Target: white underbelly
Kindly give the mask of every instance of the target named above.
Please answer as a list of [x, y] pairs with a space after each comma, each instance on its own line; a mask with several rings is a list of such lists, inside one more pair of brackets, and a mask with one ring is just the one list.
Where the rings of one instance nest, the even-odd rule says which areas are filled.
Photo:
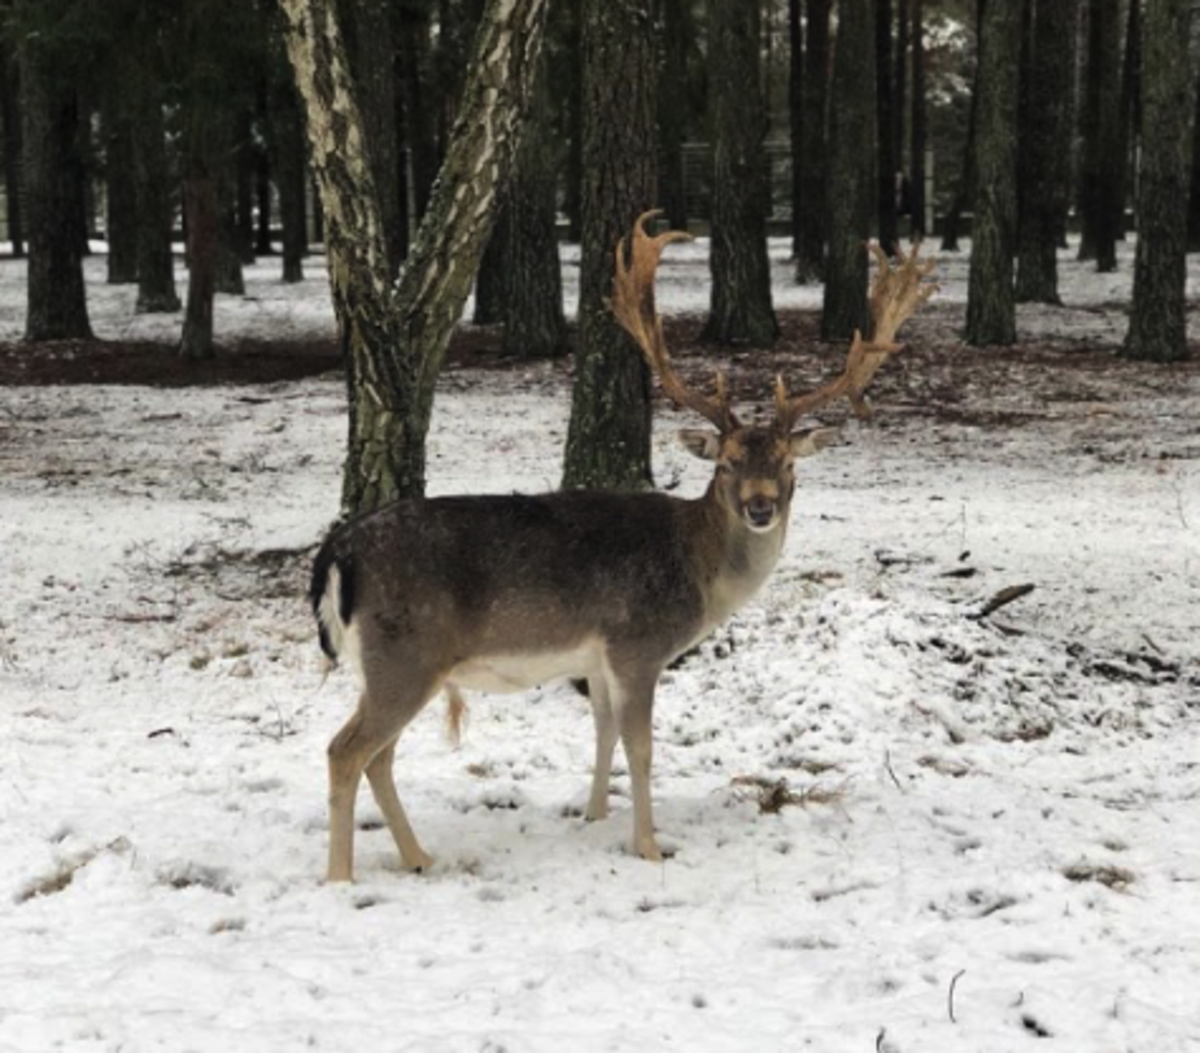
[[566, 651], [485, 656], [472, 658], [453, 667], [445, 679], [463, 689], [496, 694], [518, 693], [547, 682], [569, 677], [586, 678], [600, 674], [603, 664], [603, 647], [598, 641], [591, 641], [577, 648]]

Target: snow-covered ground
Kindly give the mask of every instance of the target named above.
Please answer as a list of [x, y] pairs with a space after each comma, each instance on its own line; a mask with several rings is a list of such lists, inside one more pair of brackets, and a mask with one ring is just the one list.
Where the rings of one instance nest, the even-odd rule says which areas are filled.
[[[660, 867], [628, 855], [629, 802], [597, 825], [581, 820], [593, 744], [587, 703], [562, 684], [510, 698], [475, 697], [463, 748], [447, 745], [437, 702], [400, 739], [399, 791], [436, 866], [424, 876], [403, 875], [374, 801], [362, 791], [355, 886], [326, 887], [325, 745], [355, 701], [347, 674], [324, 675], [294, 551], [312, 545], [336, 512], [345, 405], [337, 377], [251, 388], [0, 388], [0, 1051], [80, 1050], [733, 1051], [1177, 1051], [1200, 1049], [1200, 437], [1196, 372], [1146, 370], [1147, 383], [1111, 384], [1102, 399], [1056, 401], [1031, 391], [971, 390], [974, 404], [1021, 405], [1033, 420], [1006, 431], [880, 407], [880, 420], [804, 465], [787, 554], [763, 593], [661, 684], [656, 719], [655, 795], [661, 838], [676, 854]], [[555, 486], [569, 407], [568, 373], [562, 364], [444, 376], [430, 438], [430, 492], [533, 491]], [[218, 331], [301, 336], [333, 325], [319, 259], [302, 287], [278, 285], [276, 261], [252, 269], [248, 301], [219, 300]], [[1065, 310], [1022, 309], [1022, 333], [1113, 345], [1130, 270], [1099, 279], [1064, 256]], [[179, 321], [133, 317], [131, 289], [103, 287], [97, 259], [89, 292], [98, 335], [142, 339], [175, 333]], [[703, 243], [672, 250], [663, 268], [663, 310], [702, 310], [708, 296]], [[672, 444], [683, 417], [663, 407], [657, 418], [656, 474], [689, 496], [702, 492], [706, 470]], [[22, 264], [0, 262], [0, 339], [20, 335]], [[780, 306], [817, 306], [818, 291], [791, 287], [780, 242], [775, 289]], [[962, 311], [966, 256], [946, 261], [942, 310]], [[968, 617], [1003, 588], [1030, 582], [1035, 591], [981, 621]]]

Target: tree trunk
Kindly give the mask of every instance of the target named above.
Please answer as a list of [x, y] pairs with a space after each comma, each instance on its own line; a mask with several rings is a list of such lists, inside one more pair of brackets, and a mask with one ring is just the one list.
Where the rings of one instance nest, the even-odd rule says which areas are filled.
[[437, 149], [435, 125], [432, 116], [433, 107], [429, 101], [430, 27], [429, 0], [406, 0], [400, 6], [399, 46], [410, 175], [416, 216], [422, 218], [427, 208], [437, 170]]
[[924, 42], [923, 0], [910, 0], [912, 21], [911, 36], [912, 89], [911, 104], [911, 165], [908, 186], [908, 202], [911, 214], [911, 235], [917, 240], [933, 232], [926, 229], [926, 155], [927, 135], [926, 64]]
[[181, 309], [181, 302], [175, 287], [172, 238], [174, 213], [171, 197], [171, 181], [166, 157], [164, 120], [161, 102], [156, 91], [141, 94], [134, 123], [135, 185], [138, 212], [137, 247], [138, 294], [136, 308], [137, 313], [172, 313]]
[[307, 249], [306, 204], [307, 175], [304, 119], [301, 104], [286, 56], [282, 56], [278, 65], [273, 64], [269, 82], [267, 103], [271, 130], [272, 166], [276, 176], [282, 232], [282, 282], [289, 283], [303, 282], [303, 258]]
[[760, 52], [760, 8], [757, 3], [731, 4], [724, 0], [708, 0], [710, 104], [714, 162], [711, 202], [711, 307], [701, 338], [719, 343], [771, 347], [780, 332], [772, 304], [766, 233], [769, 192], [763, 143], [768, 124], [761, 87]]
[[553, 118], [548, 62], [543, 57], [527, 127], [521, 139], [503, 206], [508, 261], [502, 353], [516, 357], [529, 358], [558, 357], [569, 352], [564, 306], [556, 224], [556, 188], [555, 144], [551, 133]]
[[240, 248], [242, 233], [239, 228], [237, 190], [237, 172], [236, 157], [227, 140], [223, 136], [212, 139], [217, 152], [210, 162], [216, 178], [218, 213], [215, 290], [220, 293], [240, 296], [245, 294], [245, 288]]
[[105, 170], [107, 202], [105, 232], [108, 245], [107, 266], [107, 283], [124, 284], [137, 282], [138, 211], [136, 181], [133, 173], [136, 165], [132, 121], [109, 105], [102, 114], [105, 137]]
[[1189, 49], [1193, 20], [1191, 0], [1149, 0], [1145, 13], [1142, 142], [1137, 215], [1138, 229], [1130, 326], [1121, 353], [1126, 358], [1161, 362], [1176, 361], [1188, 358], [1185, 310], [1186, 259], [1186, 232], [1179, 220], [1187, 201], [1189, 146], [1188, 122], [1192, 106]]
[[254, 198], [256, 170], [256, 154], [253, 131], [253, 116], [249, 108], [242, 107], [236, 117], [236, 140], [233, 153], [234, 167], [234, 248], [237, 254], [239, 264], [249, 265], [255, 262]]
[[1123, 226], [1122, 175], [1120, 112], [1121, 86], [1119, 72], [1121, 65], [1120, 36], [1120, 0], [1090, 0], [1088, 28], [1088, 53], [1083, 124], [1082, 168], [1079, 175], [1082, 234], [1079, 256], [1080, 260], [1095, 259], [1099, 273], [1116, 270], [1116, 242]]
[[789, 152], [791, 164], [792, 260], [798, 259], [801, 247], [800, 216], [803, 205], [804, 136], [805, 126], [804, 101], [804, 70], [802, 0], [788, 0], [787, 18], [789, 47], [788, 90], [789, 120]]
[[83, 165], [78, 153], [80, 130], [76, 91], [70, 80], [59, 75], [57, 58], [43, 41], [33, 37], [25, 39], [21, 57], [25, 198], [28, 222], [29, 256], [27, 286], [28, 302], [25, 337], [29, 342], [92, 338], [87, 308], [79, 238], [79, 195]]
[[977, 82], [979, 92], [975, 163], [974, 214], [965, 341], [974, 346], [1013, 344], [1016, 340], [1013, 271], [1016, 228], [1016, 146], [1021, 18], [1020, 4], [1003, 0], [989, 0], [984, 13]]
[[402, 209], [400, 176], [401, 148], [397, 135], [396, 41], [393, 36], [393, 21], [390, 15], [390, 0], [355, 0], [348, 4], [343, 1], [344, 17], [342, 21], [352, 76], [366, 140], [373, 179], [379, 196], [387, 257], [392, 277], [398, 275], [406, 248], [406, 232], [400, 228], [407, 220], [406, 210]]
[[272, 218], [271, 163], [269, 143], [271, 139], [269, 100], [269, 73], [265, 71], [256, 79], [255, 92], [255, 115], [256, 123], [261, 132], [261, 137], [254, 150], [254, 192], [256, 207], [254, 250], [256, 256], [273, 255], [272, 236]]
[[8, 236], [14, 257], [22, 257], [25, 253], [25, 228], [22, 202], [24, 193], [21, 176], [22, 140], [22, 122], [19, 103], [20, 95], [18, 64], [13, 60], [7, 43], [0, 39], [0, 118], [3, 124], [3, 157]]
[[1016, 291], [1017, 301], [1059, 304], [1057, 264], [1057, 248], [1068, 203], [1070, 167], [1071, 93], [1075, 64], [1073, 31], [1077, 17], [1077, 0], [1038, 0], [1034, 14], [1029, 61], [1024, 65], [1028, 76], [1026, 112], [1023, 119], [1021, 152], [1024, 158], [1021, 170], [1018, 265]]
[[566, 447], [563, 487], [633, 489], [651, 486], [650, 445], [651, 430], [649, 372], [638, 349], [613, 319], [604, 302], [611, 289], [614, 244], [629, 231], [636, 216], [653, 202], [655, 167], [655, 65], [649, 0], [628, 0], [617, 5], [608, 0], [583, 0], [581, 8], [583, 144], [582, 230], [578, 349], [570, 424]]
[[567, 123], [570, 133], [567, 152], [564, 193], [564, 210], [568, 225], [566, 239], [574, 244], [582, 241], [583, 147], [582, 40], [582, 20], [578, 2], [559, 6], [565, 20], [565, 50], [570, 58], [566, 95]]
[[807, 0], [807, 11], [804, 60], [805, 74], [803, 109], [803, 168], [801, 173], [800, 198], [795, 207], [794, 223], [798, 224], [799, 238], [794, 245], [796, 281], [805, 283], [822, 280], [825, 274], [825, 251], [827, 231], [827, 213], [826, 174], [829, 32], [831, 0]]
[[326, 241], [333, 299], [346, 361], [349, 402], [349, 447], [343, 479], [343, 509], [350, 513], [363, 512], [401, 495], [421, 495], [425, 484], [425, 445], [436, 378], [452, 331], [459, 318], [492, 222], [497, 192], [507, 173], [516, 126], [526, 105], [542, 39], [546, 0], [489, 0], [455, 132], [429, 204], [398, 285], [391, 282], [378, 197], [363, 144], [361, 126], [341, 38], [329, 0], [279, 0], [285, 16], [288, 49], [306, 107], [313, 164], [325, 209]]
[[687, 49], [692, 36], [685, 0], [661, 0], [662, 15], [659, 39], [662, 53], [661, 72], [658, 82], [658, 117], [660, 130], [661, 164], [658, 181], [659, 199], [666, 221], [671, 228], [686, 231], [688, 218], [683, 144], [688, 110], [687, 86], [688, 82]]
[[[987, 5], [986, 0], [976, 0], [976, 61], [969, 106], [967, 135], [957, 189], [945, 217], [941, 252], [959, 251], [959, 239], [962, 213], [969, 207], [977, 180], [976, 163], [981, 81], [980, 51], [983, 34], [984, 17]], [[916, 176], [914, 168], [914, 192], [916, 189]], [[916, 55], [914, 51], [914, 72], [916, 68]], [[917, 153], [914, 144], [914, 160]]]
[[864, 245], [869, 237], [877, 186], [872, 145], [877, 142], [876, 115], [874, 0], [842, 0], [835, 48], [832, 97], [838, 101], [831, 114], [828, 185], [829, 247], [821, 331], [823, 341], [849, 341], [856, 329], [867, 334], [870, 322], [867, 301], [867, 253]]
[[[889, 254], [893, 252], [899, 240], [896, 192], [896, 175], [899, 165], [897, 157], [898, 145], [895, 132], [893, 51], [892, 0], [876, 0], [875, 27], [878, 161], [877, 178], [877, 203], [879, 242]], [[903, 56], [895, 62], [902, 67]]]
[[189, 275], [186, 308], [179, 351], [181, 357], [192, 361], [214, 357], [214, 322], [213, 313], [218, 261], [220, 214], [218, 175], [213, 169], [212, 158], [205, 151], [194, 149], [189, 153], [183, 185], [183, 196], [186, 225], [186, 246]]
[[501, 325], [505, 318], [508, 277], [507, 270], [511, 236], [506, 204], [508, 199], [506, 193], [499, 204], [493, 230], [481, 259], [474, 287], [474, 306], [471, 323], [477, 326]]

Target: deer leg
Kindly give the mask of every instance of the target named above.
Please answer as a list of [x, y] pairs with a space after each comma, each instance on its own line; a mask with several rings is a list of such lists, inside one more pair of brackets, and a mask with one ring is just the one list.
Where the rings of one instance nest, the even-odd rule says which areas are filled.
[[421, 847], [414, 833], [398, 796], [392, 774], [396, 740], [393, 740], [378, 753], [366, 767], [366, 774], [374, 796], [381, 809], [399, 851], [404, 869], [412, 871], [420, 871], [430, 867], [434, 861]]
[[629, 767], [632, 790], [634, 817], [633, 850], [648, 861], [661, 862], [663, 857], [655, 839], [650, 784], [652, 753], [652, 715], [654, 692], [654, 681], [635, 686], [625, 686], [619, 691], [616, 708], [621, 736]]
[[608, 796], [614, 749], [619, 735], [606, 681], [601, 675], [589, 678], [588, 691], [591, 702], [596, 734], [596, 753], [590, 797], [584, 817], [591, 822], [605, 819], [608, 814]]
[[[411, 694], [400, 704], [382, 708], [369, 690], [363, 692], [357, 710], [332, 740], [328, 749], [330, 828], [328, 881], [352, 881], [356, 797], [363, 773], [367, 771], [374, 791], [407, 865], [426, 857], [417, 844], [391, 782], [391, 749], [400, 733], [428, 699], [429, 691]], [[373, 762], [385, 750], [390, 751], [381, 765], [372, 767]], [[391, 796], [382, 787], [381, 774], [386, 774]]]

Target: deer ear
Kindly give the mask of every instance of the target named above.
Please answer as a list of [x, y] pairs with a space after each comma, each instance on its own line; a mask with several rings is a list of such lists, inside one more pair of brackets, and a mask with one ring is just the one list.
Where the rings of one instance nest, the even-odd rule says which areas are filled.
[[802, 432], [792, 433], [790, 437], [790, 448], [793, 458], [799, 458], [812, 456], [831, 444], [839, 437], [841, 432], [841, 428], [821, 428]]
[[698, 458], [710, 461], [716, 460], [720, 447], [720, 438], [716, 433], [698, 429], [683, 429], [678, 432], [677, 436], [684, 447], [691, 453]]

